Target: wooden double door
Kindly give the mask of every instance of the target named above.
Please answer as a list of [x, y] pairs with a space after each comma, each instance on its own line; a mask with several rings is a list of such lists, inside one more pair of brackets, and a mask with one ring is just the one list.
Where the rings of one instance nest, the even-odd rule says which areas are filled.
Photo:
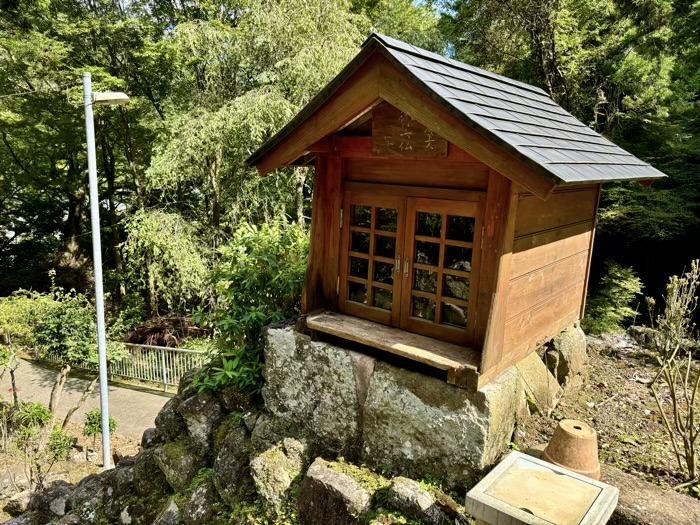
[[346, 191], [344, 198], [339, 273], [339, 308], [342, 312], [438, 339], [464, 345], [473, 342], [483, 213], [483, 202], [364, 192]]

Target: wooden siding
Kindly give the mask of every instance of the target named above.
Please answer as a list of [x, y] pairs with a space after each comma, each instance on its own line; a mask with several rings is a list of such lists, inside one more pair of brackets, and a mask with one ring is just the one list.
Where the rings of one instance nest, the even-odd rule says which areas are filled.
[[478, 162], [468, 163], [427, 160], [410, 160], [400, 159], [386, 160], [347, 158], [347, 180], [355, 182], [368, 182], [414, 186], [480, 190], [486, 190], [488, 176], [488, 168], [483, 164]]
[[598, 201], [598, 186], [556, 190], [546, 202], [533, 195], [521, 196], [517, 212], [510, 272], [510, 277], [504, 339], [503, 361], [516, 362], [524, 357], [543, 341], [551, 338], [567, 326], [580, 319], [589, 267], [590, 252]]

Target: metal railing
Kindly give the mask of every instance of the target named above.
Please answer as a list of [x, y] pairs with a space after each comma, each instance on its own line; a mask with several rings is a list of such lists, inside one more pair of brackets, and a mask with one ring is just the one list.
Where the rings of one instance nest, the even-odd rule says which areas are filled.
[[[163, 391], [167, 391], [168, 386], [177, 386], [182, 375], [190, 369], [202, 367], [209, 360], [209, 354], [204, 351], [124, 343], [129, 356], [118, 361], [108, 362], [108, 373], [111, 379], [116, 376], [130, 379], [134, 379], [162, 384]], [[95, 362], [74, 362], [73, 368], [98, 372], [98, 366]], [[53, 356], [47, 356], [43, 359], [50, 362], [60, 362], [60, 359]]]

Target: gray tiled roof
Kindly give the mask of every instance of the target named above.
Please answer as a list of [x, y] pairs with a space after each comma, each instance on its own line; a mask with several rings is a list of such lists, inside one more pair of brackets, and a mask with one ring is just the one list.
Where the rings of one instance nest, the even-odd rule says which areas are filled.
[[425, 92], [449, 111], [486, 137], [492, 140], [549, 179], [558, 184], [664, 178], [663, 173], [617, 146], [579, 121], [550, 98], [543, 90], [422, 49], [382, 35], [373, 34], [363, 46], [363, 50], [335, 80], [291, 122], [248, 160], [252, 164], [323, 103], [372, 51], [378, 49], [393, 63], [402, 70]]

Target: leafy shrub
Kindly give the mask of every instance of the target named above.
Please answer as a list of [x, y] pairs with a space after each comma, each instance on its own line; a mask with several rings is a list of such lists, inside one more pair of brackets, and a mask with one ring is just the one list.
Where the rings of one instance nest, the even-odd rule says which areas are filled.
[[[97, 408], [90, 411], [86, 414], [83, 434], [88, 437], [102, 436], [102, 415], [100, 409]], [[111, 435], [116, 430], [117, 426], [116, 420], [110, 415], [109, 418], [109, 431]]]
[[201, 390], [216, 389], [229, 384], [251, 390], [259, 389], [261, 382], [262, 358], [261, 332], [264, 326], [291, 318], [299, 313], [308, 251], [308, 236], [302, 226], [277, 220], [271, 223], [258, 226], [243, 224], [235, 233], [231, 243], [220, 250], [220, 260], [212, 275], [213, 287], [216, 296], [215, 305], [208, 313], [201, 309], [194, 316], [196, 322], [212, 327], [219, 340], [220, 355], [195, 378], [194, 386]]
[[582, 323], [583, 330], [591, 334], [599, 334], [607, 332], [618, 332], [625, 331], [622, 323], [637, 316], [639, 312], [631, 306], [637, 297], [642, 293], [643, 286], [633, 269], [623, 267], [614, 261], [609, 260], [605, 262], [607, 272], [601, 280], [597, 293], [588, 299], [585, 317]]
[[41, 403], [36, 402], [34, 403], [22, 403], [19, 408], [14, 414], [13, 419], [18, 426], [28, 428], [39, 428], [47, 426], [53, 421], [53, 415], [47, 407]]
[[56, 427], [51, 433], [47, 445], [47, 450], [48, 456], [51, 461], [58, 461], [66, 458], [75, 444], [77, 440], [68, 434], [60, 428]]

